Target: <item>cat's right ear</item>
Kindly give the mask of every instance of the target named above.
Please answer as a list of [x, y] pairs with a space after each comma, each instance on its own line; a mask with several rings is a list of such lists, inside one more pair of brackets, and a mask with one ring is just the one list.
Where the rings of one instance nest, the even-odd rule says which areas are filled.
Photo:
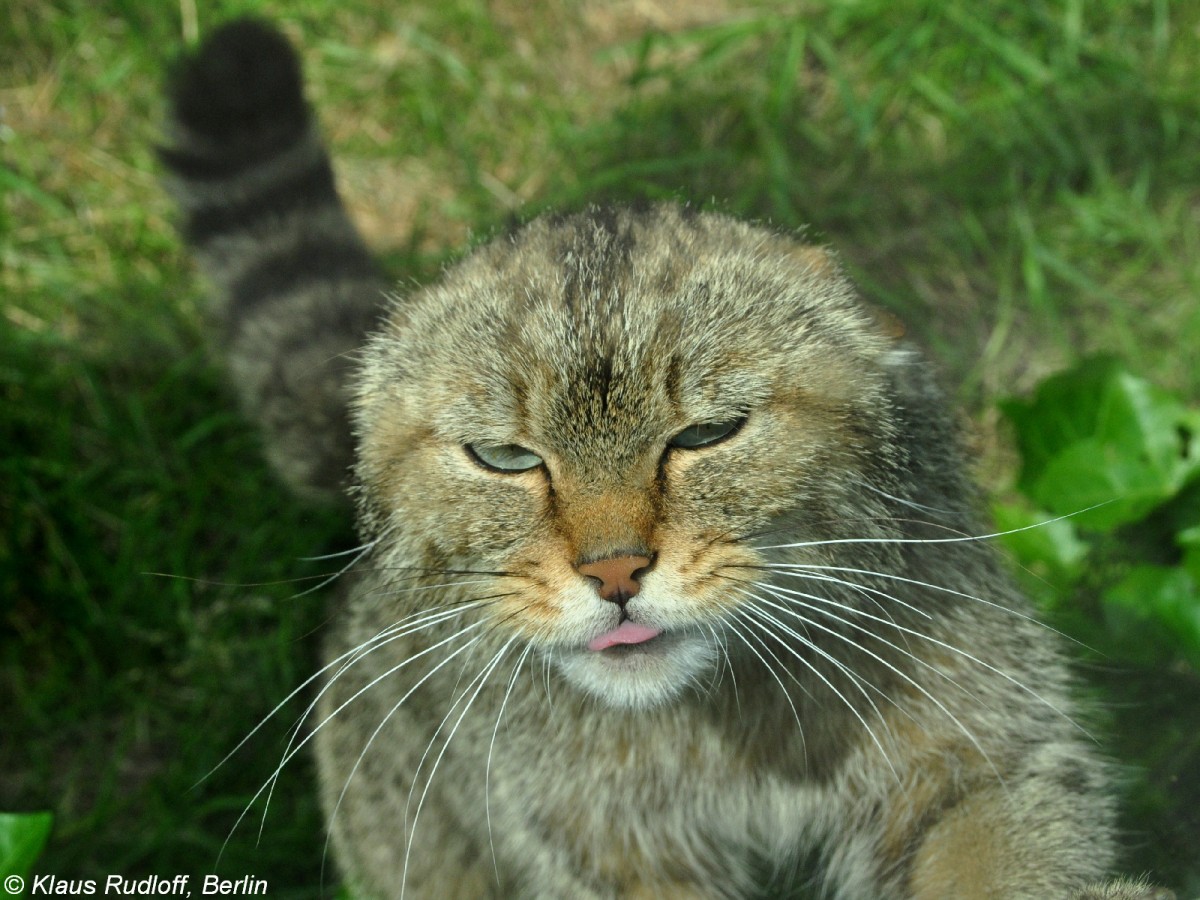
[[[789, 253], [791, 260], [799, 264], [803, 273], [810, 277], [829, 278], [838, 276], [841, 269], [833, 252], [825, 247], [809, 244], [795, 243]], [[874, 326], [873, 330], [878, 335], [894, 343], [898, 342], [905, 337], [907, 330], [905, 323], [889, 310], [873, 305], [867, 305], [866, 310]]]
[[838, 273], [839, 267], [833, 254], [828, 248], [810, 244], [794, 243], [789, 254], [792, 260], [798, 263], [806, 274], [820, 278], [832, 277]]
[[903, 320], [889, 310], [874, 305], [868, 306], [867, 310], [873, 320], [877, 334], [893, 342], [898, 342], [906, 336], [907, 327]]

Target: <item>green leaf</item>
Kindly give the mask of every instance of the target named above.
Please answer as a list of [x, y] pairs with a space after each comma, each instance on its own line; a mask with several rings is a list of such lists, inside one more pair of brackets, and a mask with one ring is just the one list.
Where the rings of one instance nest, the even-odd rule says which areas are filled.
[[1000, 406], [1015, 427], [1023, 462], [1018, 487], [1039, 505], [1057, 515], [1079, 513], [1077, 524], [1106, 531], [1136, 520], [1177, 493], [1181, 487], [1200, 472], [1197, 432], [1200, 419], [1167, 393], [1126, 371], [1116, 359], [1097, 356], [1043, 382], [1030, 400], [1009, 400]]
[[1090, 547], [1079, 538], [1071, 520], [1052, 516], [1044, 511], [1011, 504], [997, 504], [993, 510], [993, 517], [1002, 542], [1015, 557], [1022, 567], [1034, 577], [1028, 589], [1041, 597], [1048, 607], [1066, 597], [1070, 587], [1078, 577]]
[[1179, 488], [1178, 477], [1147, 464], [1145, 458], [1130, 451], [1129, 447], [1094, 439], [1077, 442], [1049, 461], [1040, 478], [1030, 487], [1030, 497], [1059, 515], [1078, 514], [1073, 517], [1081, 526], [1108, 531], [1122, 524], [1137, 521], [1174, 494]]
[[0, 813], [0, 875], [7, 877], [15, 875], [23, 878], [27, 875], [40, 854], [50, 833], [54, 816], [48, 812], [32, 813]]
[[1177, 533], [1176, 540], [1183, 551], [1183, 566], [1189, 573], [1196, 583], [1200, 584], [1200, 524]]
[[[1200, 594], [1197, 590], [1197, 582], [1185, 568], [1144, 565], [1135, 567], [1119, 582], [1104, 592], [1103, 599], [1105, 618], [1111, 632], [1121, 639], [1122, 646], [1138, 654], [1142, 661], [1152, 662], [1161, 661], [1161, 649], [1167, 644], [1175, 654], [1187, 659], [1196, 670], [1200, 672]], [[1147, 640], [1131, 641], [1130, 631], [1143, 633]]]

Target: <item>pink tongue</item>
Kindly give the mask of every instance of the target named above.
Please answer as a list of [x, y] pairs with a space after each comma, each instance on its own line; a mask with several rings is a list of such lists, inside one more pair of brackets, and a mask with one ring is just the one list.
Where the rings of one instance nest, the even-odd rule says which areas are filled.
[[632, 622], [627, 620], [619, 625], [616, 629], [596, 637], [588, 644], [588, 648], [593, 651], [600, 651], [616, 645], [629, 644], [636, 644], [651, 640], [660, 634], [661, 630]]

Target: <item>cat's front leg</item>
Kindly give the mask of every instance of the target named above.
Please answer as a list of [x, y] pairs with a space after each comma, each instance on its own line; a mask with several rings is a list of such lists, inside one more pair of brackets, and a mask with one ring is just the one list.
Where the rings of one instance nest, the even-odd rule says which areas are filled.
[[919, 726], [896, 715], [884, 733], [892, 738], [886, 760], [867, 740], [845, 760], [830, 797], [831, 827], [826, 839], [826, 876], [831, 894], [845, 900], [865, 896], [901, 900], [1166, 900], [1171, 896], [1132, 879], [1108, 881], [1116, 862], [1113, 803], [1105, 766], [1085, 740], [1065, 732], [1039, 735], [1033, 724], [1009, 732], [986, 732], [963, 715], [958, 736], [931, 719]]
[[948, 765], [943, 771], [954, 771], [956, 779], [914, 794], [932, 799], [926, 808], [895, 815], [906, 822], [908, 830], [892, 828], [891, 839], [883, 841], [884, 855], [894, 859], [904, 900], [972, 900], [990, 898], [1010, 900], [1170, 900], [1172, 893], [1135, 880], [1098, 881], [1112, 866], [1111, 810], [1106, 797], [1085, 776], [1095, 769], [1080, 762], [1081, 747], [1065, 742], [1045, 744], [1030, 751], [1024, 763], [1005, 773], [1001, 780], [976, 771], [975, 788], [963, 788], [959, 778], [971, 778], [960, 767]]

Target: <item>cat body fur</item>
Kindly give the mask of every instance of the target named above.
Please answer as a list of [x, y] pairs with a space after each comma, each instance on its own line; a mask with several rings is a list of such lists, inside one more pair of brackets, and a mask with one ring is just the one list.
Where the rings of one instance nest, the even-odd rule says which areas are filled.
[[[321, 787], [337, 858], [355, 891], [366, 897], [742, 898], [803, 881], [799, 862], [816, 858], [815, 885], [838, 898], [1146, 898], [1160, 895], [1139, 882], [1099, 883], [1115, 861], [1109, 775], [1080, 724], [1059, 639], [1036, 621], [988, 541], [951, 418], [921, 356], [867, 310], [829, 252], [724, 216], [665, 204], [542, 217], [475, 250], [435, 284], [382, 308], [380, 278], [338, 201], [288, 44], [266, 26], [244, 20], [221, 29], [181, 70], [174, 93], [174, 146], [164, 154], [196, 254], [216, 285], [232, 365], [247, 409], [264, 424], [275, 467], [303, 493], [336, 494], [339, 467], [348, 466], [366, 555], [347, 576], [325, 645], [326, 671], [314, 714]], [[645, 559], [634, 596], [606, 601], [585, 565], [614, 558]], [[589, 650], [624, 619], [660, 634], [645, 643]], [[474, 449], [514, 447], [533, 454], [537, 465], [497, 472]], [[698, 422], [718, 425], [719, 439], [682, 447], [675, 438]]]

